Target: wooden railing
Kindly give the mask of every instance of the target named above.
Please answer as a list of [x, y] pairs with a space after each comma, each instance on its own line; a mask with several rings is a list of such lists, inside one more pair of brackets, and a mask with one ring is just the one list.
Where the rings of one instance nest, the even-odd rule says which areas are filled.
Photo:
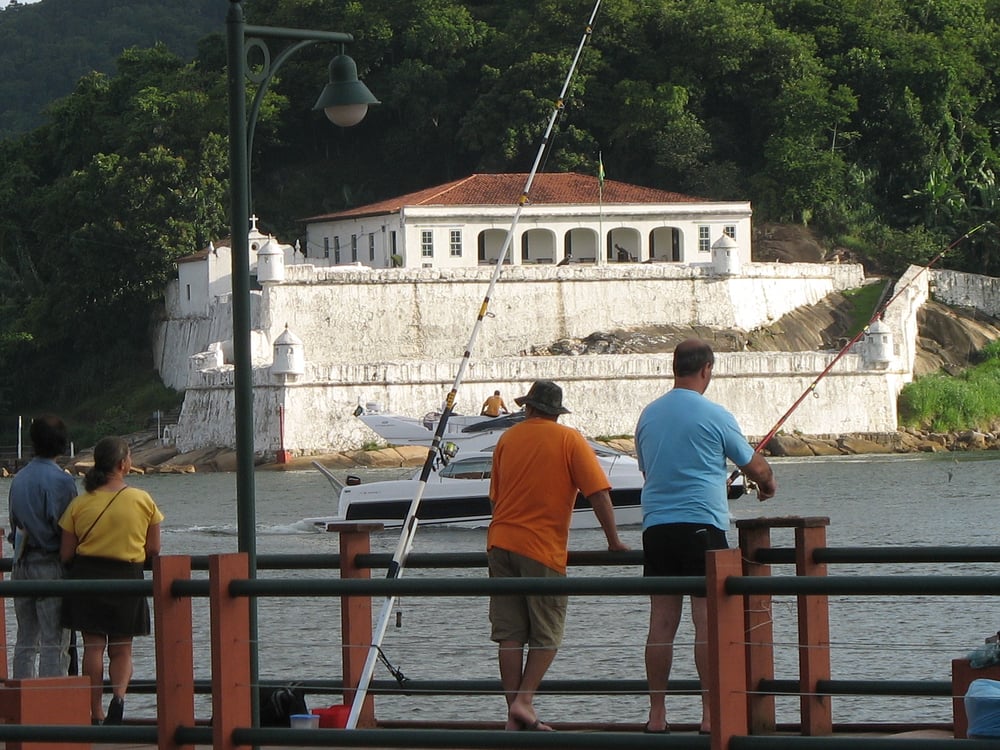
[[[330, 528], [340, 536], [340, 579], [261, 579], [251, 577], [246, 554], [221, 554], [208, 557], [209, 579], [192, 580], [192, 557], [164, 556], [154, 560], [151, 581], [21, 581], [0, 583], [0, 596], [63, 594], [86, 589], [134, 594], [138, 583], [147, 587], [154, 604], [156, 665], [156, 727], [90, 727], [77, 710], [66, 715], [80, 723], [60, 727], [36, 724], [39, 714], [27, 708], [5, 708], [0, 689], [0, 739], [14, 745], [26, 739], [64, 744], [69, 736], [79, 743], [128, 741], [153, 742], [164, 750], [208, 743], [221, 750], [278, 739], [282, 745], [314, 746], [456, 747], [510, 746], [511, 736], [487, 729], [470, 733], [436, 729], [398, 731], [378, 728], [373, 696], [367, 697], [357, 730], [320, 731], [255, 729], [252, 724], [250, 597], [333, 596], [341, 598], [343, 701], [349, 704], [353, 699], [372, 632], [372, 597], [393, 594], [436, 596], [483, 596], [493, 593], [553, 593], [619, 595], [705, 592], [708, 606], [710, 670], [702, 689], [709, 691], [712, 736], [656, 737], [621, 730], [591, 733], [520, 733], [517, 747], [708, 747], [719, 750], [766, 736], [770, 747], [779, 748], [791, 739], [776, 732], [775, 697], [764, 688], [775, 682], [770, 597], [791, 594], [798, 598], [800, 737], [826, 738], [833, 733], [828, 598], [830, 592], [901, 594], [942, 590], [952, 594], [1000, 594], [1000, 577], [939, 577], [913, 582], [902, 576], [838, 578], [828, 576], [825, 562], [827, 518], [776, 518], [739, 521], [740, 547], [710, 552], [705, 578], [579, 577], [556, 579], [419, 578], [374, 579], [360, 561], [371, 561], [369, 535], [377, 526], [344, 523]], [[211, 727], [195, 720], [192, 596], [209, 598], [211, 625]], [[793, 528], [796, 577], [770, 577], [771, 561], [784, 555], [771, 547], [771, 531], [777, 528]], [[50, 702], [65, 685], [47, 687], [44, 680], [5, 682], [3, 689], [17, 693], [19, 706]], [[7, 678], [6, 642], [0, 644], [0, 677]], [[956, 730], [965, 729], [959, 720], [960, 700], [955, 702]], [[923, 740], [920, 748], [938, 747], [933, 740]], [[0, 638], [6, 632], [0, 606]]]

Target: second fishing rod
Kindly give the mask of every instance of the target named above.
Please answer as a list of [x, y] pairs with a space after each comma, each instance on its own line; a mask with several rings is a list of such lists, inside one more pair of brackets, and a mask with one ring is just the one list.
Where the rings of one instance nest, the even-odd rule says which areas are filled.
[[[896, 288], [893, 294], [877, 306], [866, 324], [843, 346], [759, 442], [755, 448], [755, 452], [762, 452], [809, 395], [814, 393], [820, 381], [828, 375], [839, 361], [869, 332], [874, 324], [882, 319], [892, 304], [896, 301], [949, 252], [975, 234], [989, 226], [995, 226], [988, 220], [972, 228], [946, 246], [905, 283]], [[736, 482], [741, 473], [738, 468], [730, 474], [728, 481], [730, 489], [729, 494], [730, 499], [734, 499], [742, 495], [747, 487]]]

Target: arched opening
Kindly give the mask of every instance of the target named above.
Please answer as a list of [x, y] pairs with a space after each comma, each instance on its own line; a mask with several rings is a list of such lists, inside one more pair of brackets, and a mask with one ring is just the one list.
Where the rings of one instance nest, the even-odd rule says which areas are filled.
[[556, 245], [554, 232], [548, 229], [535, 228], [525, 231], [521, 237], [521, 262], [525, 264], [544, 263], [555, 263]]
[[657, 227], [650, 232], [649, 239], [650, 260], [668, 262], [682, 262], [682, 252], [681, 231], [675, 227]]
[[598, 254], [598, 246], [599, 238], [597, 232], [588, 228], [575, 228], [568, 231], [564, 236], [564, 250], [562, 259], [568, 259], [596, 258]]
[[[503, 247], [507, 234], [507, 230], [499, 229], [486, 229], [479, 233], [477, 240], [478, 244], [478, 263], [490, 265], [495, 264]], [[505, 263], [511, 263], [509, 250]]]
[[641, 236], [637, 230], [630, 228], [619, 227], [608, 231], [607, 236], [606, 257], [609, 262], [637, 262], [642, 260], [641, 243]]

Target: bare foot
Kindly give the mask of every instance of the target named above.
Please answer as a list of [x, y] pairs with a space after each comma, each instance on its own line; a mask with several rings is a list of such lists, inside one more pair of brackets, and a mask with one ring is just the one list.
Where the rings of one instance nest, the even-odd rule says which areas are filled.
[[526, 712], [513, 706], [509, 710], [507, 723], [505, 729], [523, 730], [532, 731], [554, 731], [552, 727], [546, 724], [542, 723], [532, 709], [530, 713]]
[[666, 718], [665, 711], [662, 706], [657, 710], [651, 708], [648, 715], [648, 719], [643, 730], [647, 733], [669, 733], [670, 729], [670, 725]]
[[553, 727], [543, 723], [538, 719], [536, 719], [529, 724], [522, 725], [522, 730], [529, 731], [546, 731], [550, 732], [555, 731]]

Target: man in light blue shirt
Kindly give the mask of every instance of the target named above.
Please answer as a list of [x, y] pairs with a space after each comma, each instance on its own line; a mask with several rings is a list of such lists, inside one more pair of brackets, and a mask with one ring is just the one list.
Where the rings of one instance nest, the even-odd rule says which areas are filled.
[[[707, 550], [727, 548], [726, 533], [730, 524], [727, 494], [727, 459], [740, 467], [746, 476], [756, 483], [760, 501], [774, 496], [777, 487], [769, 463], [749, 445], [732, 414], [703, 396], [713, 375], [714, 355], [708, 343], [691, 338], [676, 346], [673, 360], [674, 388], [643, 409], [636, 430], [636, 451], [645, 480], [642, 492], [644, 576], [705, 576]], [[683, 607], [683, 595], [652, 595], [645, 661], [650, 700], [648, 733], [669, 732], [665, 706], [665, 696], [673, 655], [673, 644]], [[702, 682], [707, 665], [707, 605], [704, 597], [690, 597], [695, 634], [695, 663]], [[700, 731], [709, 732], [708, 695], [703, 692]]]
[[[9, 490], [9, 520], [15, 552], [11, 578], [15, 580], [50, 580], [64, 578], [64, 569], [59, 557], [61, 531], [58, 522], [69, 503], [78, 494], [75, 481], [53, 460], [66, 451], [68, 444], [67, 429], [62, 420], [54, 416], [42, 416], [32, 422], [30, 431], [35, 457], [16, 473]], [[69, 631], [61, 626], [62, 597], [57, 596], [20, 596], [15, 598], [14, 605], [18, 628], [12, 670], [14, 679], [62, 676], [67, 674], [69, 662]]]

